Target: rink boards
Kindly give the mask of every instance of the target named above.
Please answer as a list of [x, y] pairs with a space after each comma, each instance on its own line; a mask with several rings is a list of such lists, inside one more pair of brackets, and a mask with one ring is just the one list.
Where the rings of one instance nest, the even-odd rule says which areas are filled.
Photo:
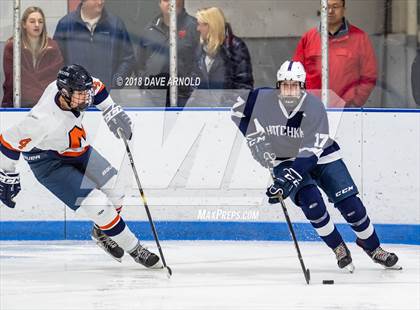
[[[133, 109], [128, 111], [135, 125], [132, 149], [149, 205], [162, 239], [215, 240], [289, 240], [287, 229], [280, 207], [268, 205], [264, 196], [264, 191], [270, 180], [268, 173], [253, 160], [247, 147], [230, 118], [230, 109], [212, 109], [193, 108], [185, 110]], [[359, 188], [360, 194], [368, 209], [371, 218], [385, 242], [420, 244], [419, 152], [420, 130], [420, 110], [402, 110], [356, 109], [343, 111], [329, 110], [331, 132], [342, 148], [342, 154]], [[22, 190], [16, 200], [18, 206], [13, 210], [0, 206], [0, 239], [18, 240], [87, 239], [90, 225], [84, 216], [65, 208], [63, 204], [36, 182], [26, 163], [22, 159], [19, 164], [22, 180]], [[116, 187], [120, 186], [127, 179], [124, 217], [137, 232], [150, 237], [146, 216], [126, 158], [123, 146], [108, 130], [99, 112], [89, 111], [85, 116], [85, 127], [89, 141], [96, 148], [121, 172]], [[298, 208], [294, 207], [287, 201], [291, 218], [297, 223], [297, 234], [301, 240], [316, 240], [315, 235]], [[0, 123], [2, 131], [21, 120], [28, 111], [0, 111]], [[338, 211], [331, 204], [329, 208], [336, 223], [343, 223]], [[347, 226], [338, 224], [349, 241], [355, 239]]]

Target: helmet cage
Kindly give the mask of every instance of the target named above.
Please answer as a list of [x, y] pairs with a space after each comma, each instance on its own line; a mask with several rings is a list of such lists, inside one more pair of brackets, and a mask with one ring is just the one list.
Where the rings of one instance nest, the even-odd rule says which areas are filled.
[[[306, 88], [306, 83], [302, 82], [299, 82], [299, 85], [302, 90], [305, 90]], [[280, 88], [281, 83], [287, 81], [285, 80], [280, 80], [282, 81], [277, 81], [276, 86], [277, 89], [281, 89]]]

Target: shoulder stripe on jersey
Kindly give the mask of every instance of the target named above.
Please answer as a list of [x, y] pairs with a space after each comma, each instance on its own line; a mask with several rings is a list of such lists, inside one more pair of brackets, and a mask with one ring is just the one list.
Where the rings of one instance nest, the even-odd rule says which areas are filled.
[[100, 91], [94, 96], [94, 100], [93, 104], [96, 105], [97, 105], [103, 102], [108, 96], [109, 95], [107, 89], [104, 87], [102, 87]]
[[105, 89], [105, 85], [102, 83], [100, 83], [100, 87], [98, 91], [96, 92], [99, 93], [104, 89]]

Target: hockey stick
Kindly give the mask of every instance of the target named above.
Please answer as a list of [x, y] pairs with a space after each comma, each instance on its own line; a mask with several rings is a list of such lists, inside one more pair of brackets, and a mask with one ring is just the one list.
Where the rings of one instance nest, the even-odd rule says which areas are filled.
[[150, 212], [148, 206], [140, 181], [131, 151], [124, 133], [122, 129], [118, 128], [117, 130], [119, 135], [124, 142], [126, 148], [126, 152], [129, 158], [130, 163], [137, 183], [140, 193], [148, 218], [153, 234], [156, 244], [158, 248], [163, 265], [163, 268], [166, 268], [170, 277], [172, 275], [172, 271], [170, 267], [166, 263], [159, 241], [156, 229]]
[[[307, 284], [309, 284], [310, 280], [310, 270], [306, 268], [303, 259], [298, 243], [288, 212], [282, 196], [283, 195], [279, 195], [277, 198], [279, 199], [285, 218], [291, 235], [294, 243], [303, 273]], [[275, 176], [273, 170], [273, 168], [269, 168], [272, 179], [275, 180]]]

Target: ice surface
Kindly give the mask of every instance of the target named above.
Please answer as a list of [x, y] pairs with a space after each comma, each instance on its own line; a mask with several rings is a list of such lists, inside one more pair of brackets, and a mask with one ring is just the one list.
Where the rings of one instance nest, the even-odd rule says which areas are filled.
[[[293, 244], [288, 242], [161, 241], [167, 262], [174, 272], [169, 280], [163, 270], [147, 270], [136, 264], [128, 255], [120, 264], [108, 256], [92, 242], [69, 241], [49, 242], [0, 242], [0, 309], [55, 309], [136, 309], [140, 310], [157, 309], [235, 309], [263, 310], [268, 309], [376, 309], [420, 309], [420, 246], [387, 245], [383, 246], [398, 254], [404, 270], [400, 271], [385, 270], [373, 262], [354, 244], [349, 244], [356, 268], [355, 274], [350, 274], [337, 268], [334, 254], [323, 244], [314, 242], [300, 243], [306, 265], [311, 271], [311, 285], [306, 285], [298, 262]], [[334, 279], [335, 285], [322, 285], [323, 279]], [[153, 242], [147, 242], [151, 249], [156, 251]]]

